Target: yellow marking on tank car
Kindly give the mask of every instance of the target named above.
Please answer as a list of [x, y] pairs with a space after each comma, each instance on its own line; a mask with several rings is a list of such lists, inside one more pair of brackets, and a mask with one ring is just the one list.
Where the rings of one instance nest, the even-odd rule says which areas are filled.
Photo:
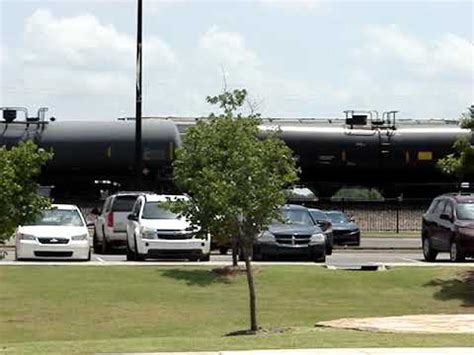
[[106, 150], [106, 155], [108, 159], [109, 157], [109, 160], [112, 156], [112, 149], [110, 145]]
[[433, 159], [433, 155], [431, 151], [419, 151], [418, 154], [418, 160], [421, 161], [431, 161]]
[[341, 158], [342, 162], [343, 162], [345, 163], [347, 158], [346, 153], [347, 152], [343, 149], [341, 153]]
[[173, 142], [169, 142], [169, 157], [170, 161], [172, 161], [174, 156], [174, 144]]
[[410, 162], [410, 153], [409, 151], [405, 151], [405, 160], [406, 164], [409, 164]]

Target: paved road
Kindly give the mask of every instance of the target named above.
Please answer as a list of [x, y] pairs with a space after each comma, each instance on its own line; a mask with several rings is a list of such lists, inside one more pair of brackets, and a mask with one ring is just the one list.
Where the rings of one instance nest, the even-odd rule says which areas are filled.
[[[402, 238], [382, 237], [380, 238], [363, 238], [360, 247], [338, 247], [334, 250], [333, 255], [327, 257], [326, 265], [338, 267], [359, 267], [362, 265], [405, 265], [422, 266], [427, 264], [423, 259], [421, 249], [421, 243], [419, 238]], [[154, 264], [156, 263], [173, 265], [177, 262], [181, 264], [196, 264], [183, 260], [175, 260], [171, 261], [161, 260], [150, 260], [140, 263], [127, 263], [124, 255], [118, 249], [115, 254], [104, 255], [98, 254], [92, 254], [92, 264], [124, 265], [131, 264], [135, 265], [144, 264]], [[231, 262], [231, 255], [219, 255], [216, 251], [211, 256], [211, 264], [226, 264]], [[283, 260], [264, 264], [309, 264], [313, 263], [300, 258], [300, 260]], [[440, 253], [437, 259], [438, 263], [433, 263], [433, 265], [447, 265], [449, 261], [449, 255], [446, 253]], [[9, 264], [14, 261], [14, 251], [10, 248], [9, 253], [4, 261], [0, 261], [0, 264]], [[474, 259], [471, 259], [464, 263], [456, 264], [462, 266], [474, 266]], [[88, 263], [83, 262], [79, 264], [84, 265]]]
[[[417, 250], [392, 250], [335, 250], [332, 255], [327, 257], [326, 265], [334, 267], [355, 267], [375, 265], [394, 265], [423, 266], [428, 264], [424, 261], [421, 251]], [[90, 264], [105, 265], [145, 265], [150, 264], [171, 265], [181, 264], [186, 265], [205, 265], [205, 262], [192, 263], [185, 260], [163, 260], [149, 259], [143, 262], [127, 262], [124, 254], [111, 254], [107, 255], [93, 254]], [[231, 264], [231, 255], [220, 255], [213, 252], [210, 264], [214, 265]], [[262, 262], [262, 264], [301, 264], [306, 265], [315, 263], [301, 259], [296, 259], [294, 260], [282, 260], [270, 262]], [[449, 256], [446, 252], [438, 255], [438, 262], [429, 264], [432, 265], [444, 266], [449, 264]], [[0, 265], [15, 264], [13, 250], [11, 250], [4, 261], [0, 261]], [[470, 258], [467, 262], [455, 264], [461, 266], [474, 266], [474, 260]], [[51, 264], [48, 262], [38, 261], [41, 264]], [[79, 262], [80, 265], [87, 265], [87, 262]], [[20, 264], [32, 264], [27, 261]], [[71, 261], [66, 263], [72, 264]]]
[[361, 237], [361, 243], [360, 248], [379, 248], [396, 249], [419, 248], [421, 249], [421, 237], [380, 237], [376, 238], [372, 237]]

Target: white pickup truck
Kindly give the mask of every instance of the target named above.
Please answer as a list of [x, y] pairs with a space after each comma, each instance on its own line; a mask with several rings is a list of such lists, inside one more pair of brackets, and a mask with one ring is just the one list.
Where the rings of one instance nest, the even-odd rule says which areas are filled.
[[94, 237], [93, 240], [94, 250], [96, 253], [107, 254], [110, 250], [112, 246], [125, 245], [127, 237], [126, 230], [128, 221], [127, 217], [131, 212], [135, 202], [140, 193], [136, 192], [119, 192], [106, 198], [102, 210], [97, 212], [98, 214], [95, 223]]

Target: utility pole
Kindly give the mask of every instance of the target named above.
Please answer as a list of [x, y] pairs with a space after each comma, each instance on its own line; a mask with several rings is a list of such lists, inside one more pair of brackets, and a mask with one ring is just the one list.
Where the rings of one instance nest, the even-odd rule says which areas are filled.
[[138, 0], [137, 13], [137, 38], [136, 61], [136, 103], [135, 126], [135, 164], [136, 184], [138, 189], [142, 188], [143, 155], [142, 150], [142, 0]]

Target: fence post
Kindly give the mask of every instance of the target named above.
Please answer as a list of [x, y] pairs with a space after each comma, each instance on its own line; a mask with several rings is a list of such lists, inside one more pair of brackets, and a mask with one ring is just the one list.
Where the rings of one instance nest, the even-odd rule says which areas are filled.
[[396, 212], [396, 233], [399, 234], [399, 203], [397, 203]]
[[403, 194], [401, 194], [401, 195], [397, 197], [397, 201], [396, 216], [396, 232], [398, 235], [400, 230], [399, 223], [399, 216], [401, 203], [403, 198]]

